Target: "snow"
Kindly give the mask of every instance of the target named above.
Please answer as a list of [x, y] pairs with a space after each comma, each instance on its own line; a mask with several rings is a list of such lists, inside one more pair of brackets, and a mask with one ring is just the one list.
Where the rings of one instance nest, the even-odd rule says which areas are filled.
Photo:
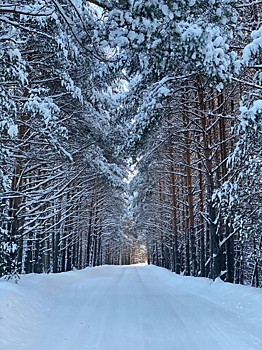
[[208, 279], [179, 276], [164, 269], [153, 266], [134, 265], [132, 266], [104, 266], [59, 274], [39, 275], [33, 274], [22, 276], [18, 284], [0, 278], [0, 350], [45, 350], [49, 349], [62, 350], [80, 350], [87, 349], [110, 350], [198, 350], [233, 350], [249, 350], [262, 348], [262, 289], [225, 283], [218, 279], [214, 282]]
[[170, 92], [170, 89], [164, 86], [160, 87], [158, 90], [159, 96], [168, 96]]
[[239, 132], [245, 132], [248, 127], [253, 127], [255, 131], [256, 131], [259, 126], [261, 126], [261, 118], [257, 118], [257, 116], [261, 116], [262, 110], [262, 100], [255, 100], [252, 105], [249, 109], [245, 106], [243, 105], [239, 107], [241, 114], [240, 119]]
[[9, 133], [7, 134], [11, 137], [16, 137], [18, 133], [18, 129], [17, 125], [14, 124], [10, 125], [10, 126], [7, 132]]
[[170, 11], [168, 6], [166, 5], [162, 5], [161, 9], [164, 15], [167, 16], [172, 20], [173, 20], [174, 16], [172, 12]]
[[246, 46], [243, 51], [242, 58], [242, 62], [244, 65], [248, 65], [250, 62], [252, 56], [258, 54], [259, 54], [259, 50], [261, 50], [262, 44], [262, 27], [258, 30], [256, 30], [251, 33], [251, 38], [252, 36], [253, 41], [247, 45]]

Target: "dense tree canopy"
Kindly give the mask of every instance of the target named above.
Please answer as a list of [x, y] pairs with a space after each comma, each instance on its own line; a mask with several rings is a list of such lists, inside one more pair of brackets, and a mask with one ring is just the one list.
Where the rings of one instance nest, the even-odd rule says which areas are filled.
[[[0, 221], [0, 275], [49, 271], [56, 272], [106, 263], [131, 263], [147, 254], [149, 262], [169, 268], [178, 273], [197, 276], [220, 277], [231, 282], [261, 285], [261, 225], [260, 221], [261, 159], [261, 43], [260, 2], [229, 0], [126, 1], [40, 0], [36, 1], [4, 2], [0, 6], [0, 58], [1, 66], [0, 103], [1, 107], [0, 124]], [[128, 179], [130, 163], [135, 170]]]

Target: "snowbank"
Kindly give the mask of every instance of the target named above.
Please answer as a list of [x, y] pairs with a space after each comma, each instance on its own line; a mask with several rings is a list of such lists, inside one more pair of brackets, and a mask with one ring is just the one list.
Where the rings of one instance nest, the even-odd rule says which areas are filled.
[[[31, 349], [32, 344], [35, 344], [41, 332], [41, 328], [44, 322], [47, 322], [49, 312], [66, 293], [74, 293], [75, 289], [71, 288], [72, 285], [76, 285], [80, 288], [86, 284], [96, 283], [94, 279], [101, 278], [103, 279], [110, 278], [112, 271], [118, 267], [106, 266], [90, 268], [80, 271], [75, 271], [58, 274], [45, 274], [39, 275], [33, 274], [22, 276], [18, 284], [4, 279], [0, 279], [0, 350], [26, 350]], [[240, 317], [244, 317], [246, 321], [254, 323], [258, 326], [262, 326], [262, 290], [246, 286], [236, 285], [225, 283], [218, 279], [214, 282], [204, 278], [199, 278], [179, 276], [165, 269], [157, 267], [151, 265], [143, 267], [152, 271], [156, 277], [158, 283], [172, 285], [183, 294], [193, 294], [212, 302], [227, 310], [232, 311]], [[56, 349], [46, 349], [49, 350], [58, 350]]]
[[222, 307], [226, 310], [232, 311], [242, 316], [247, 320], [262, 326], [262, 289], [260, 289], [248, 286], [238, 285], [224, 282], [218, 278], [214, 281], [206, 278], [201, 277], [181, 276], [162, 268], [151, 265], [146, 268], [152, 269], [163, 282], [170, 284], [181, 290], [181, 291], [197, 295], [214, 303]]

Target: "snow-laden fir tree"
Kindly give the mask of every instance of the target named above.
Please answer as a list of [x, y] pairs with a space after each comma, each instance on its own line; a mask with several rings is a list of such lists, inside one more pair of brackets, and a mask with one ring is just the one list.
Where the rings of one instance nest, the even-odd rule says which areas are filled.
[[[108, 184], [104, 187], [120, 188], [123, 175], [123, 167], [114, 155], [117, 147], [111, 142], [113, 133], [111, 118], [115, 113], [115, 102], [108, 86], [117, 85], [118, 69], [107, 64], [111, 55], [104, 48], [94, 44], [91, 36], [99, 22], [99, 14], [88, 2], [56, 1], [38, 1], [36, 2], [21, 2], [19, 6], [11, 3], [1, 5], [1, 39], [2, 81], [1, 104], [2, 108], [1, 135], [1, 216], [2, 223], [1, 240], [1, 274], [12, 273], [11, 263], [7, 263], [6, 253], [15, 264], [20, 272], [70, 269], [76, 263], [68, 256], [80, 254], [83, 243], [73, 227], [89, 221], [82, 212], [91, 213], [93, 202], [87, 201], [80, 186], [85, 186], [86, 195], [93, 190], [93, 182], [97, 175]], [[82, 200], [88, 204], [90, 211], [81, 204]], [[83, 215], [82, 221], [77, 218], [76, 213]], [[90, 263], [84, 261], [78, 265], [85, 266]]]

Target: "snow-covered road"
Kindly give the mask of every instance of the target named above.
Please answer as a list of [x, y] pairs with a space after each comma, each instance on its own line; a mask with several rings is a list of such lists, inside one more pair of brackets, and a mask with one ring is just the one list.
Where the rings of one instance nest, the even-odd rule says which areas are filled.
[[[5, 321], [5, 308], [0, 322], [0, 350], [82, 350], [86, 349], [109, 350], [239, 350], [262, 350], [262, 327], [240, 313], [229, 309], [227, 304], [209, 300], [194, 293], [199, 282], [205, 289], [210, 291], [210, 284], [215, 291], [229, 284], [217, 282], [217, 286], [210, 280], [176, 276], [168, 271], [152, 266], [105, 266], [57, 275], [41, 276], [37, 275], [25, 276], [19, 285], [13, 285], [13, 292], [20, 295], [9, 297], [9, 310], [16, 310], [17, 320], [23, 315], [23, 323], [16, 325], [17, 332], [10, 333], [10, 326], [1, 329]], [[254, 298], [259, 299], [262, 291], [246, 287], [230, 285], [228, 297], [232, 297], [231, 290], [256, 292]], [[25, 309], [18, 313], [22, 301]], [[189, 291], [183, 281], [189, 281], [188, 288], [193, 289]], [[242, 302], [245, 296], [242, 291]], [[31, 324], [27, 324], [29, 317]]]
[[128, 267], [107, 267], [108, 274], [72, 284], [65, 294], [63, 294], [53, 307], [40, 338], [35, 345], [32, 350], [80, 350], [87, 349], [110, 350], [193, 350], [200, 349], [224, 350], [235, 349], [239, 350], [262, 349], [262, 337], [261, 330], [239, 318], [236, 314], [229, 312], [211, 302], [188, 293], [182, 292], [176, 288], [165, 283], [160, 279], [153, 269], [141, 266], [132, 266]]

